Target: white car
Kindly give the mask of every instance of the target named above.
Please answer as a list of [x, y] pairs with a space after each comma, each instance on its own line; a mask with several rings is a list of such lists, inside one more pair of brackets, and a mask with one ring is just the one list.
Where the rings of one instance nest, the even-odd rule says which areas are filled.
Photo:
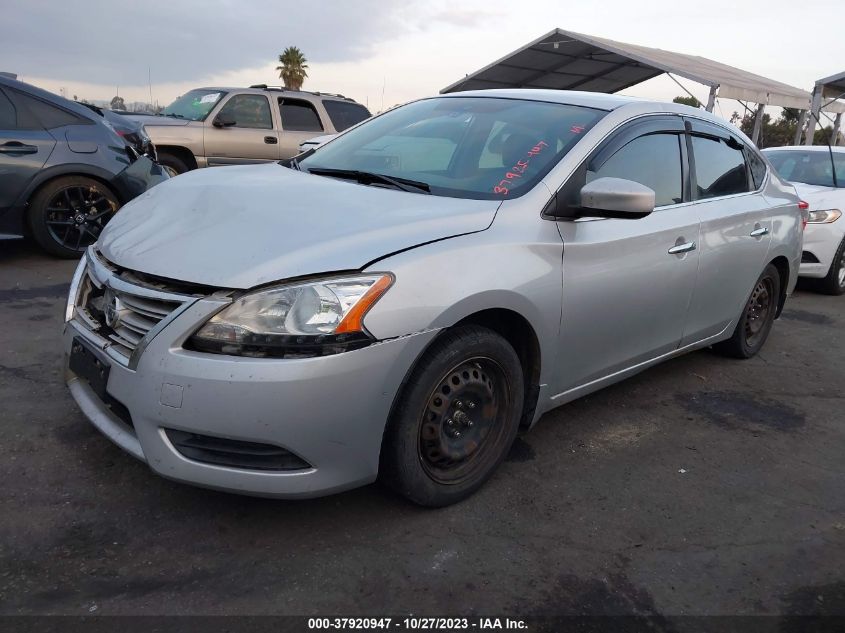
[[845, 220], [840, 219], [845, 209], [845, 148], [821, 146], [792, 146], [767, 149], [763, 152], [781, 176], [793, 184], [801, 198], [809, 204], [809, 219], [805, 234], [799, 276], [815, 279], [818, 289], [827, 294], [838, 295], [845, 293]]
[[300, 153], [303, 153], [308, 150], [317, 148], [337, 136], [337, 134], [328, 134], [310, 138], [300, 143], [298, 148]]

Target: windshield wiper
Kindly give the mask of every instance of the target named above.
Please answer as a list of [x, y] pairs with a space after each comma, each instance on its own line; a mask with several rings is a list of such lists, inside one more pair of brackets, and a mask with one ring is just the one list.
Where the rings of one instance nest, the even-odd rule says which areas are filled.
[[317, 149], [313, 147], [297, 155], [290, 158], [280, 160], [279, 164], [286, 167], [300, 171], [302, 170], [298, 162], [308, 157], [314, 153]]
[[174, 113], [159, 113], [160, 116], [172, 117], [175, 118], [184, 119], [188, 118], [183, 115]]
[[323, 168], [316, 168], [308, 169], [310, 174], [341, 178], [354, 179], [361, 184], [382, 184], [390, 186], [403, 191], [409, 192], [430, 194], [430, 185], [424, 182], [390, 176], [382, 174], [355, 170]]

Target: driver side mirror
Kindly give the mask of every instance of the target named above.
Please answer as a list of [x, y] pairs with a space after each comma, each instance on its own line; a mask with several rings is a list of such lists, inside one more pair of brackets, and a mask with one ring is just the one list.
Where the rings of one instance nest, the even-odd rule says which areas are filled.
[[546, 213], [555, 217], [567, 218], [590, 217], [628, 219], [638, 219], [648, 216], [655, 209], [655, 193], [652, 189], [634, 181], [610, 177], [601, 177], [583, 186], [580, 190], [580, 202], [579, 206], [563, 205], [560, 193], [551, 202], [552, 209], [548, 209]]
[[223, 128], [235, 126], [237, 123], [235, 119], [228, 115], [219, 114], [213, 119], [212, 124], [213, 126], [219, 128]]

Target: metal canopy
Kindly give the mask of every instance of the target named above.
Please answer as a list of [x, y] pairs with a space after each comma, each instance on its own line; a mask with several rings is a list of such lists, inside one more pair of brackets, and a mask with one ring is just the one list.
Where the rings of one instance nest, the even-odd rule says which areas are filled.
[[711, 102], [717, 89], [720, 97], [756, 102], [762, 104], [807, 109], [812, 95], [804, 90], [702, 57], [619, 42], [559, 29], [555, 29], [540, 38], [443, 89], [441, 93], [465, 90], [513, 87], [579, 90], [614, 93], [664, 73], [670, 73], [711, 87]]
[[842, 98], [845, 93], [845, 72], [844, 72], [815, 81], [816, 86], [821, 86], [823, 91], [823, 98], [836, 99]]

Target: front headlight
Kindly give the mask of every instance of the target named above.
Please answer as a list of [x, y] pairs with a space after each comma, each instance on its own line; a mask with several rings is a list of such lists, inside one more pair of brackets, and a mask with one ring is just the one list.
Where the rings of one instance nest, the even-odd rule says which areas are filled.
[[815, 210], [809, 212], [809, 216], [808, 223], [814, 224], [831, 223], [837, 220], [841, 217], [842, 213], [839, 209], [831, 209], [829, 210]]
[[190, 346], [197, 350], [223, 354], [258, 357], [309, 357], [337, 353], [365, 346], [374, 340], [364, 328], [363, 317], [372, 306], [387, 290], [393, 282], [393, 276], [389, 274], [362, 275], [280, 286], [250, 293], [242, 296], [211, 318], [190, 338]]

